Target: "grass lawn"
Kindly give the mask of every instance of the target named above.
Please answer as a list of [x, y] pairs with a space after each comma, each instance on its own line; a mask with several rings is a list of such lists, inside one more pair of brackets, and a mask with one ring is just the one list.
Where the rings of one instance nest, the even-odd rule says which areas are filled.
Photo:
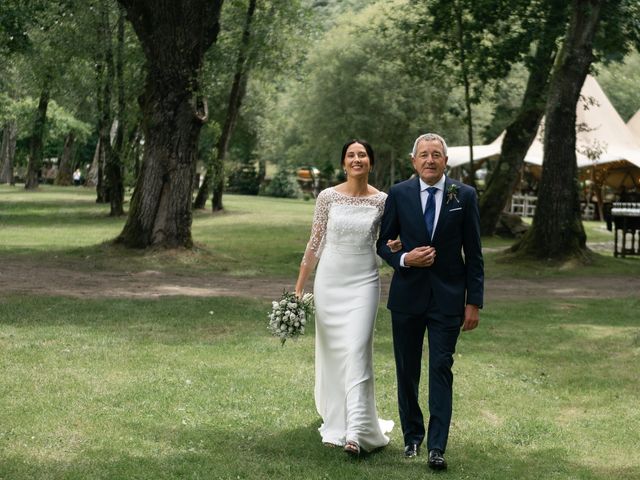
[[[78, 299], [48, 296], [28, 297], [0, 293], [0, 480], [55, 479], [394, 479], [431, 477], [424, 455], [413, 461], [404, 461], [395, 396], [395, 378], [388, 311], [380, 308], [375, 339], [376, 394], [380, 416], [396, 421], [389, 447], [356, 461], [339, 450], [322, 447], [317, 429], [321, 423], [313, 403], [313, 325], [304, 338], [281, 345], [266, 330], [269, 303], [249, 298], [162, 297], [153, 299]], [[640, 479], [640, 375], [639, 297], [613, 299], [516, 299], [488, 304], [483, 311], [480, 329], [461, 335], [455, 360], [454, 418], [447, 455], [450, 466], [445, 478], [501, 480], [526, 479]], [[130, 252], [100, 244], [118, 235], [124, 220], [107, 217], [108, 206], [94, 204], [94, 192], [80, 188], [44, 188], [34, 193], [0, 185], [0, 260], [46, 261], [80, 266], [89, 260], [102, 269], [152, 269], [246, 276], [294, 276], [308, 235], [313, 203], [226, 195], [227, 214], [195, 214], [193, 236], [199, 247], [195, 252]], [[515, 264], [496, 251], [487, 255], [487, 277], [494, 278], [594, 275], [638, 275], [639, 259], [616, 259], [604, 254], [590, 267]], [[484, 245], [498, 249], [510, 243], [488, 238]], [[604, 238], [611, 233], [586, 225]]]
[[[212, 215], [209, 210], [195, 212], [192, 231], [196, 248], [192, 251], [176, 252], [127, 250], [109, 244], [121, 231], [126, 218], [110, 218], [108, 205], [96, 205], [94, 190], [80, 187], [41, 187], [37, 192], [26, 192], [23, 188], [0, 185], [0, 256], [9, 255], [13, 258], [26, 257], [33, 261], [59, 262], [68, 265], [81, 264], [90, 260], [92, 267], [110, 270], [153, 270], [209, 274], [221, 273], [245, 277], [258, 276], [286, 276], [295, 280], [300, 260], [309, 237], [314, 205], [313, 201], [230, 195], [224, 197], [226, 212]], [[512, 244], [514, 240], [492, 237], [484, 238], [486, 274], [489, 278], [587, 275], [628, 275], [637, 273], [638, 258], [613, 259], [613, 247], [600, 249], [593, 264], [587, 267], [569, 264], [560, 267], [537, 261], [516, 263], [502, 252]], [[613, 233], [607, 231], [603, 222], [584, 222], [589, 242], [600, 244], [613, 241]], [[390, 274], [390, 269], [385, 266], [382, 274]]]
[[[350, 460], [339, 450], [322, 447], [317, 429], [320, 422], [313, 404], [313, 333], [284, 345], [266, 333], [266, 304], [252, 300], [216, 298], [165, 298], [157, 300], [86, 300], [11, 297], [1, 299], [0, 346], [0, 479], [158, 479], [371, 478], [400, 479], [427, 474], [426, 456], [410, 462], [400, 458], [403, 446], [399, 428], [394, 429], [390, 446], [359, 461]], [[482, 328], [461, 337], [456, 358], [455, 412], [448, 453], [450, 465], [448, 479], [638, 479], [640, 474], [640, 426], [638, 364], [640, 357], [640, 327], [637, 322], [638, 299], [568, 302], [521, 302], [493, 304], [484, 311]], [[375, 362], [378, 407], [381, 416], [398, 422], [389, 315], [381, 308], [376, 331]]]

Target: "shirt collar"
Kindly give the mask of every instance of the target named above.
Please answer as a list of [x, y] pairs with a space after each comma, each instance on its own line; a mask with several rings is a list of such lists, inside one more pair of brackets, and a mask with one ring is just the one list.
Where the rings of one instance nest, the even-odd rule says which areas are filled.
[[[444, 190], [445, 180], [446, 176], [443, 174], [439, 181], [435, 184], [431, 186], [436, 187], [439, 191], [443, 191]], [[421, 192], [425, 190], [430, 187], [430, 185], [426, 184], [419, 176], [420, 188]]]

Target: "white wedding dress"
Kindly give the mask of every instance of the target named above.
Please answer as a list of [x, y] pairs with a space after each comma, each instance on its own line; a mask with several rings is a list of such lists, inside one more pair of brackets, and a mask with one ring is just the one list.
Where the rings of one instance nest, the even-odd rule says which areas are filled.
[[389, 444], [389, 439], [386, 435], [393, 427], [393, 421], [378, 419], [375, 399], [373, 367], [373, 333], [380, 293], [380, 284], [375, 244], [386, 197], [383, 192], [367, 197], [351, 197], [329, 188], [319, 193], [315, 209], [311, 236], [302, 262], [317, 262], [314, 289], [316, 329], [316, 358], [315, 403], [323, 422], [319, 429], [323, 442], [342, 446], [348, 441], [356, 441], [366, 452]]

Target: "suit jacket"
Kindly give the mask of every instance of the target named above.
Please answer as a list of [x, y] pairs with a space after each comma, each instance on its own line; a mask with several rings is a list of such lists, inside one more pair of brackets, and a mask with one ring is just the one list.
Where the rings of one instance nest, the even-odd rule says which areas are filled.
[[[377, 243], [377, 252], [394, 270], [387, 306], [390, 310], [412, 314], [425, 313], [432, 295], [441, 311], [448, 315], [463, 315], [466, 303], [482, 306], [484, 277], [480, 235], [479, 214], [477, 195], [473, 188], [455, 180], [445, 178], [445, 188], [441, 199], [442, 203], [438, 220], [432, 239], [428, 239], [421, 203], [419, 178], [417, 176], [391, 187], [386, 202]], [[424, 245], [434, 245], [436, 252], [434, 265], [424, 268], [400, 267], [400, 259], [402, 254]], [[393, 254], [386, 245], [387, 239], [394, 239], [399, 236], [402, 242], [402, 250]], [[452, 184], [459, 186], [455, 198], [448, 199], [447, 192]]]

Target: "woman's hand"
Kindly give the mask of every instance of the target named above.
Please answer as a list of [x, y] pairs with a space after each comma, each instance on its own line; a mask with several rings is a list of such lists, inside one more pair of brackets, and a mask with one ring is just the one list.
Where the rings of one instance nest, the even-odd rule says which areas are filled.
[[386, 245], [388, 246], [392, 253], [395, 253], [401, 250], [402, 250], [402, 243], [400, 239], [397, 239], [393, 240], [388, 240]]

